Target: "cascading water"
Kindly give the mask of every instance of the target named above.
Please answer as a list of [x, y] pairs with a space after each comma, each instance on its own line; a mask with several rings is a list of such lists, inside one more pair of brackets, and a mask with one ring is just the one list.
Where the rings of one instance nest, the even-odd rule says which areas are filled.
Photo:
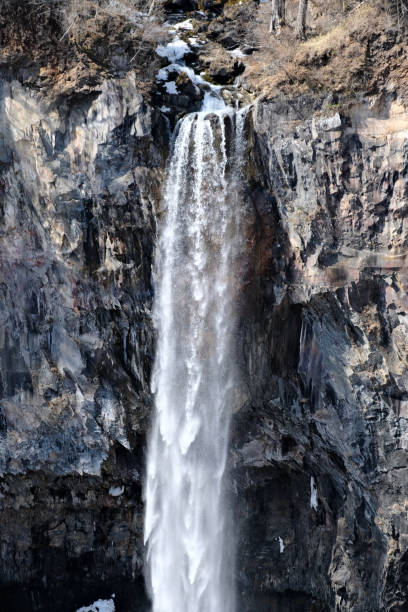
[[145, 542], [147, 546], [147, 570], [154, 612], [235, 612], [234, 580], [234, 548], [230, 531], [231, 523], [225, 488], [225, 477], [230, 422], [237, 385], [234, 351], [234, 340], [239, 262], [244, 246], [240, 189], [244, 112], [226, 108], [221, 99], [208, 94], [202, 112], [189, 114], [177, 126], [164, 199], [167, 216], [158, 247], [158, 280], [154, 314], [158, 333], [158, 341], [153, 381], [155, 396], [155, 414], [148, 450], [145, 496]]

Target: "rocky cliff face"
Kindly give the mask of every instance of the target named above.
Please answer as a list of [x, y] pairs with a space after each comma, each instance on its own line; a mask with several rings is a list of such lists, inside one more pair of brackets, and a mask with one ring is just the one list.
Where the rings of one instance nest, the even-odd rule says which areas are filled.
[[99, 76], [97, 82], [88, 75], [79, 82], [77, 70], [68, 89], [63, 78], [59, 89], [32, 87], [16, 69], [16, 74], [2, 80], [0, 90], [0, 277], [0, 373], [1, 573], [3, 610], [72, 610], [80, 605], [116, 591], [119, 608], [137, 600], [142, 581], [142, 522], [141, 475], [143, 468], [143, 444], [151, 403], [149, 383], [153, 341], [150, 311], [152, 297], [151, 261], [162, 173], [170, 135], [166, 119], [142, 95], [133, 71], [121, 76]]
[[[232, 490], [239, 528], [237, 573], [242, 610], [248, 612], [334, 610], [361, 612], [408, 610], [407, 548], [408, 341], [406, 248], [408, 118], [398, 99], [384, 94], [341, 104], [316, 96], [257, 102], [252, 108], [247, 124], [247, 198], [251, 212], [247, 227], [248, 261], [243, 279], [241, 329], [238, 345], [243, 384], [241, 408], [235, 416], [231, 450]], [[144, 445], [152, 403], [149, 386], [154, 340], [151, 318], [152, 263], [156, 226], [160, 221], [160, 194], [170, 135], [160, 91], [151, 99], [133, 70], [82, 57], [64, 68], [4, 47], [0, 93], [0, 495], [0, 592], [3, 610], [68, 611], [115, 592], [118, 612], [146, 609], [142, 571], [142, 483]]]
[[406, 270], [407, 114], [397, 102], [385, 99], [359, 100], [344, 113], [329, 111], [322, 100], [298, 99], [290, 102], [261, 103], [254, 107], [250, 192], [256, 215], [251, 242], [255, 249], [248, 293], [254, 297], [243, 317], [244, 369], [247, 375], [248, 402], [237, 418], [234, 451], [238, 513], [246, 528], [241, 542], [240, 569], [244, 610], [406, 610], [408, 598], [405, 570], [407, 551], [406, 485], [407, 455], [407, 329]]

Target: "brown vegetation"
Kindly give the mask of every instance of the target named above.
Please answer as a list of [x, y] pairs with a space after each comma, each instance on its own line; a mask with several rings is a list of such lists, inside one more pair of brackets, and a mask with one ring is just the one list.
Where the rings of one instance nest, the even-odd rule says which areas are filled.
[[[227, 53], [238, 46], [255, 52], [240, 59], [246, 67], [240, 78], [241, 85], [252, 94], [270, 97], [286, 95], [331, 94], [345, 98], [357, 92], [370, 94], [395, 88], [403, 98], [408, 90], [408, 54], [405, 43], [405, 0], [309, 0], [305, 28], [306, 40], [298, 40], [296, 25], [299, 12], [299, 0], [260, 2], [256, 0], [216, 0], [212, 10], [211, 5], [198, 20], [196, 12], [191, 14], [200, 39], [208, 44], [202, 48], [198, 60], [204, 68], [213, 61], [215, 50], [220, 57], [215, 58], [221, 69], [238, 62]], [[67, 79], [66, 87], [74, 92], [79, 83], [102, 78], [104, 74], [122, 75], [129, 70], [135, 70], [138, 79], [148, 88], [152, 85], [161, 60], [154, 51], [158, 41], [166, 38], [164, 7], [165, 0], [89, 0], [0, 0], [0, 68], [15, 64], [24, 69], [30, 65], [33, 86], [50, 86], [72, 73], [72, 82]], [[277, 24], [272, 34], [270, 30], [273, 7], [277, 10]], [[229, 83], [242, 68], [229, 72], [224, 81]], [[36, 74], [32, 64], [38, 65]]]
[[150, 47], [163, 37], [164, 33], [162, 28], [163, 16], [162, 4], [153, 0], [70, 0], [61, 5], [61, 15], [66, 29], [63, 36], [70, 34], [80, 39], [85, 35], [98, 32], [101, 22], [110, 23], [110, 31], [121, 23], [125, 24], [127, 33], [133, 35], [138, 42], [138, 49]]
[[309, 3], [308, 27], [308, 40], [296, 42], [295, 27], [297, 1], [287, 1], [286, 24], [278, 36], [271, 36], [268, 30], [268, 4], [260, 5], [257, 20], [252, 32], [257, 50], [246, 62], [247, 67], [243, 77], [243, 86], [259, 95], [268, 96], [331, 93], [347, 96], [355, 92], [374, 93], [383, 88], [398, 88], [402, 96], [408, 89], [408, 79], [406, 75], [408, 64], [408, 54], [403, 41], [405, 33], [398, 25], [398, 14], [386, 7], [370, 2], [348, 3], [344, 11], [339, 2], [326, 4], [318, 0]]
[[0, 69], [8, 70], [14, 66], [22, 72], [22, 78], [35, 87], [42, 88], [51, 94], [54, 87], [60, 90], [64, 81], [64, 92], [81, 93], [83, 87], [93, 86], [107, 75], [122, 75], [129, 70], [135, 71], [137, 79], [149, 88], [160, 63], [155, 51], [158, 41], [167, 38], [162, 26], [162, 18], [159, 3], [149, 12], [152, 0], [0, 0]]

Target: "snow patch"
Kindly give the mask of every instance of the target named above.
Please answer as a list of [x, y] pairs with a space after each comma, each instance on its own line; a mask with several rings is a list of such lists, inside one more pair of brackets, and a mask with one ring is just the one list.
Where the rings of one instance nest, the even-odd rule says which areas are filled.
[[283, 553], [285, 548], [283, 540], [281, 537], [278, 537], [279, 545], [279, 549], [281, 554]]
[[156, 52], [160, 57], [167, 58], [169, 62], [173, 62], [181, 60], [190, 50], [188, 44], [177, 36], [173, 40], [166, 45], [157, 45]]
[[310, 502], [310, 507], [316, 511], [318, 506], [317, 491], [317, 486], [315, 480], [313, 476], [311, 476], [310, 487], [311, 491]]
[[163, 106], [158, 109], [163, 113], [167, 113], [171, 111], [171, 109], [169, 107]]
[[168, 71], [165, 69], [167, 68], [161, 68], [158, 72], [156, 76], [156, 81], [166, 81], [168, 78]]
[[175, 25], [173, 25], [173, 28], [176, 30], [194, 30], [194, 27], [190, 19], [187, 19], [187, 20], [180, 22]]
[[109, 495], [114, 496], [112, 497], [117, 497], [123, 494], [124, 490], [124, 486], [111, 486], [109, 489]]
[[209, 84], [204, 78], [206, 72], [196, 74], [192, 68], [185, 65], [182, 59], [186, 53], [190, 51], [190, 47], [182, 40], [177, 35], [171, 42], [166, 45], [159, 45], [156, 49], [159, 56], [168, 59], [169, 64], [159, 70], [156, 76], [156, 82], [161, 83], [165, 88], [167, 93], [173, 95], [179, 94], [175, 81], [168, 81], [170, 75], [175, 72], [179, 74], [183, 72], [188, 76], [190, 80], [197, 88], [197, 93], [199, 93], [199, 84], [205, 91], [201, 111], [212, 112], [225, 109], [226, 105], [220, 94], [221, 86]]
[[240, 48], [229, 51], [230, 55], [237, 58], [243, 58], [247, 57], [247, 56]]
[[213, 85], [207, 82], [203, 77], [207, 73], [203, 72], [197, 75], [192, 68], [180, 63], [172, 63], [164, 67], [159, 70], [156, 76], [156, 81], [167, 81], [169, 77], [169, 74], [176, 72], [179, 73], [184, 72], [189, 78], [194, 85], [205, 85], [208, 90], [212, 90], [215, 92], [220, 90], [221, 86], [217, 85]]
[[82, 607], [76, 611], [78, 612], [115, 612], [115, 608], [114, 599], [115, 595], [112, 595], [112, 599], [106, 600], [99, 599], [89, 606]]
[[182, 71], [186, 71], [187, 74], [187, 68], [182, 64], [172, 63], [167, 66], [164, 67], [159, 70], [156, 76], [156, 81], [166, 81], [170, 78], [169, 77], [170, 74], [175, 72], [179, 74]]
[[165, 87], [168, 94], [177, 94], [179, 93], [177, 89], [177, 87], [175, 81], [169, 81], [165, 83]]

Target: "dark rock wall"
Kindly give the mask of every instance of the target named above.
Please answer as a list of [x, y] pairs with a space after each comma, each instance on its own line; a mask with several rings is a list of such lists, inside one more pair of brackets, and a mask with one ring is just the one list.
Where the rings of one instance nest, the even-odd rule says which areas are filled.
[[142, 588], [142, 518], [141, 481], [144, 441], [151, 405], [149, 385], [153, 346], [151, 317], [152, 287], [151, 263], [162, 176], [170, 134], [164, 117], [144, 100], [131, 73], [123, 78], [105, 80], [79, 97], [50, 99], [15, 80], [1, 82], [0, 110], [0, 469], [2, 473], [0, 511], [0, 575], [2, 610], [73, 610], [78, 606], [115, 591], [119, 609], [126, 609], [125, 602], [135, 602]]
[[323, 101], [302, 99], [288, 103], [263, 103], [256, 106], [249, 158], [250, 195], [255, 211], [251, 240], [257, 244], [248, 290], [251, 300], [243, 316], [242, 332], [248, 396], [236, 420], [233, 455], [235, 501], [242, 527], [239, 548], [238, 572], [244, 610], [408, 610], [405, 571], [407, 543], [406, 489], [407, 457], [407, 380], [406, 215], [406, 113], [396, 101], [362, 99], [343, 114], [324, 108]]

